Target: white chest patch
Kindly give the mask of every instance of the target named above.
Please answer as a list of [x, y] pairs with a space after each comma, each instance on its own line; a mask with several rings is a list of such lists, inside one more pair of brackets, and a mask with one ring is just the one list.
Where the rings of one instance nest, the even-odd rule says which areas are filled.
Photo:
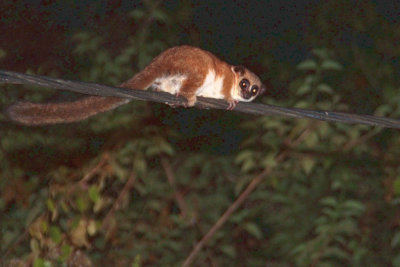
[[[196, 92], [196, 95], [206, 97], [219, 99], [223, 99], [225, 97], [222, 95], [223, 77], [216, 77], [215, 71], [210, 70], [205, 79], [203, 83]], [[154, 90], [161, 91], [167, 92], [171, 94], [176, 94], [179, 92], [183, 82], [188, 76], [181, 74], [183, 75], [176, 75], [164, 76], [157, 78], [151, 86]]]
[[186, 75], [181, 74], [183, 75], [178, 75], [164, 76], [156, 79], [152, 85], [152, 86], [155, 90], [167, 92], [171, 94], [177, 94], [179, 91], [183, 82], [186, 78]]
[[223, 93], [222, 95], [223, 79], [222, 77], [217, 77], [214, 70], [210, 70], [207, 75], [205, 80], [201, 87], [197, 90], [196, 95], [206, 97], [220, 99], [224, 98]]

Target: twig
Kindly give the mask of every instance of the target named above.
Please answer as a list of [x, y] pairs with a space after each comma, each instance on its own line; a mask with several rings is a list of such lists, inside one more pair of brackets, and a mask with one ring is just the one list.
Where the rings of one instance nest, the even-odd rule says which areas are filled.
[[[0, 83], [23, 84], [34, 85], [92, 95], [109, 96], [157, 102], [177, 106], [181, 106], [187, 102], [183, 97], [176, 97], [168, 93], [140, 90], [136, 90], [109, 86], [92, 83], [59, 79], [36, 75], [31, 75], [8, 71], [4, 71], [0, 70]], [[274, 116], [297, 118], [306, 118], [332, 122], [338, 122], [352, 124], [361, 124], [378, 126], [390, 128], [400, 128], [400, 120], [393, 119], [368, 115], [361, 115], [339, 112], [324, 111], [295, 108], [287, 108], [278, 106], [263, 104], [239, 102], [234, 111], [257, 115]], [[198, 97], [195, 107], [202, 108], [226, 109], [229, 106], [225, 100]]]
[[345, 144], [341, 150], [339, 151], [346, 151], [350, 150], [354, 147], [359, 144], [364, 143], [369, 139], [375, 136], [376, 135], [380, 132], [378, 128], [377, 130], [371, 131], [369, 131], [365, 134], [359, 137], [358, 139], [352, 140]]
[[161, 163], [163, 167], [169, 183], [173, 190], [175, 199], [176, 199], [178, 205], [181, 212], [181, 217], [185, 219], [188, 215], [188, 209], [187, 205], [183, 196], [180, 192], [178, 189], [177, 191], [174, 175], [170, 164], [167, 159], [163, 157], [162, 159], [161, 157]]
[[97, 165], [93, 167], [78, 183], [81, 187], [85, 186], [91, 178], [99, 172], [103, 166], [105, 162], [109, 159], [109, 155], [106, 153], [104, 154], [103, 154], [100, 160]]
[[[211, 228], [196, 245], [184, 262], [182, 267], [186, 267], [190, 266], [197, 255], [208, 241], [215, 234], [217, 230], [221, 228], [230, 217], [233, 212], [238, 209], [259, 184], [263, 181], [264, 177], [268, 175], [272, 172], [273, 168], [272, 167], [268, 167], [262, 171], [262, 172], [252, 179], [252, 180], [246, 188], [217, 221]], [[308, 128], [302, 132], [302, 134], [294, 141], [289, 143], [289, 146], [292, 147], [296, 146], [311, 132], [311, 128]], [[274, 162], [278, 163], [284, 160], [289, 151], [289, 148], [286, 148], [277, 155]]]
[[118, 197], [110, 210], [107, 214], [105, 218], [102, 223], [101, 228], [104, 229], [108, 227], [112, 216], [113, 216], [115, 212], [119, 207], [125, 195], [126, 195], [136, 179], [136, 176], [134, 172], [132, 171], [130, 176], [128, 180], [125, 184]]
[[[8, 256], [16, 247], [21, 241], [29, 235], [29, 231], [28, 230], [30, 226], [31, 226], [33, 222], [31, 222], [25, 230], [8, 246], [4, 253], [0, 254], [0, 266], [7, 266], [4, 264]], [[37, 219], [40, 215], [39, 215], [35, 218]]]

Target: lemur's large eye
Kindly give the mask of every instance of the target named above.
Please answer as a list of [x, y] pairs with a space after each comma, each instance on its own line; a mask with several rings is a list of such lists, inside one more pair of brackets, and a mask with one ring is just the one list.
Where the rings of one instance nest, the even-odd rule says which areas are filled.
[[242, 79], [239, 84], [242, 90], [243, 89], [247, 89], [249, 87], [250, 83], [247, 79]]
[[257, 93], [259, 89], [260, 88], [256, 85], [255, 85], [251, 88], [251, 92], [253, 95], [257, 94]]

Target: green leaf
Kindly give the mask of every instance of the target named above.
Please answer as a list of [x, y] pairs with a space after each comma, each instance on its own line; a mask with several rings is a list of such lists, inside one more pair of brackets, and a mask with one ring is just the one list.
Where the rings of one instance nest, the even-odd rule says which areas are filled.
[[52, 265], [50, 261], [45, 260], [41, 258], [36, 258], [33, 264], [33, 267], [52, 267]]
[[269, 153], [266, 155], [267, 156], [263, 158], [261, 162], [262, 167], [267, 167], [274, 168], [276, 165], [276, 153]]
[[398, 177], [394, 180], [393, 185], [393, 189], [396, 196], [399, 196], [400, 194], [400, 177]]
[[171, 144], [166, 142], [162, 142], [164, 143], [160, 144], [160, 150], [166, 154], [170, 156], [174, 155], [175, 152]]
[[244, 209], [239, 211], [235, 214], [233, 215], [232, 216], [230, 220], [232, 222], [240, 224], [243, 220], [249, 216], [250, 212], [248, 209]]
[[80, 195], [79, 198], [78, 196], [75, 202], [77, 207], [80, 212], [85, 212], [88, 208], [88, 206], [87, 199], [83, 199]]
[[99, 189], [96, 187], [98, 186], [93, 185], [91, 186], [90, 187], [88, 191], [90, 192], [88, 192], [89, 194], [89, 198], [94, 202], [92, 203], [96, 203], [100, 198], [100, 196]]
[[49, 230], [49, 234], [52, 240], [57, 244], [61, 241], [62, 237], [62, 235], [60, 229], [56, 226], [51, 226]]
[[62, 252], [60, 259], [63, 260], [64, 260], [68, 259], [72, 251], [72, 247], [71, 246], [67, 244], [63, 244], [61, 248], [61, 252]]
[[48, 209], [50, 212], [54, 212], [55, 208], [54, 201], [53, 203], [52, 199], [48, 198], [46, 201], [46, 205]]
[[147, 166], [146, 162], [143, 158], [139, 157], [135, 157], [133, 164], [134, 164], [134, 167], [137, 172], [142, 174], [146, 172], [147, 168]]
[[337, 200], [333, 197], [326, 197], [322, 199], [319, 202], [324, 205], [327, 206], [336, 206], [338, 204]]
[[150, 146], [146, 149], [145, 154], [148, 157], [152, 157], [160, 154], [161, 150], [159, 146], [157, 145], [152, 145], [154, 146]]
[[236, 250], [234, 246], [230, 245], [222, 245], [220, 248], [221, 251], [226, 255], [232, 258], [235, 258], [236, 256]]
[[255, 168], [256, 166], [255, 162], [252, 160], [248, 160], [243, 163], [241, 168], [242, 172], [247, 172]]
[[385, 116], [389, 114], [391, 111], [392, 113], [392, 107], [389, 106], [391, 105], [389, 105], [385, 104], [387, 105], [382, 105], [376, 108], [374, 114], [374, 115], [379, 116]]
[[306, 174], [310, 174], [315, 164], [315, 160], [312, 158], [306, 158], [301, 161], [301, 164]]
[[34, 260], [33, 267], [45, 267], [46, 265], [45, 266], [45, 261], [41, 258], [37, 258]]
[[7, 54], [6, 51], [0, 48], [0, 59], [4, 58]]
[[324, 70], [342, 70], [342, 65], [339, 63], [335, 61], [331, 60], [324, 60], [321, 65], [321, 68]]
[[326, 123], [321, 123], [318, 128], [317, 131], [319, 135], [320, 138], [328, 137], [331, 132], [332, 132], [332, 128], [331, 130], [330, 124]]
[[304, 143], [309, 147], [313, 147], [319, 144], [319, 138], [317, 133], [316, 132], [312, 132], [305, 138]]
[[37, 239], [32, 238], [30, 241], [30, 248], [34, 254], [39, 254], [40, 252], [40, 246], [38, 241], [37, 240]]
[[169, 18], [168, 16], [163, 10], [159, 9], [155, 9], [152, 14], [152, 17], [159, 21], [164, 22], [168, 22]]
[[392, 248], [398, 247], [400, 243], [400, 232], [398, 231], [393, 237], [391, 241], [391, 244]]
[[296, 94], [296, 95], [300, 95], [299, 96], [309, 93], [311, 90], [311, 86], [308, 84], [303, 84], [297, 89]]
[[312, 51], [313, 54], [317, 57], [321, 59], [325, 59], [329, 57], [329, 51], [327, 49], [323, 48], [314, 48]]
[[133, 262], [132, 263], [132, 267], [140, 267], [141, 265], [141, 255], [139, 254], [138, 253], [135, 257]]
[[248, 222], [250, 223], [246, 223], [243, 227], [246, 231], [257, 239], [259, 240], [262, 239], [263, 235], [263, 234], [258, 225], [254, 223]]
[[350, 209], [357, 213], [361, 213], [364, 212], [365, 208], [364, 204], [358, 201], [354, 200], [349, 200], [345, 201], [343, 206], [347, 209]]
[[298, 64], [297, 67], [298, 70], [315, 70], [317, 69], [317, 65], [316, 61], [315, 61], [311, 59], [308, 59]]
[[309, 108], [310, 104], [309, 102], [305, 101], [301, 101], [297, 102], [294, 106], [294, 107], [299, 108]]
[[320, 92], [330, 94], [330, 95], [334, 94], [334, 92], [332, 88], [327, 84], [326, 83], [322, 83], [318, 85], [316, 89]]
[[253, 157], [254, 153], [253, 151], [247, 150], [241, 150], [243, 151], [239, 152], [235, 159], [235, 163], [240, 163]]

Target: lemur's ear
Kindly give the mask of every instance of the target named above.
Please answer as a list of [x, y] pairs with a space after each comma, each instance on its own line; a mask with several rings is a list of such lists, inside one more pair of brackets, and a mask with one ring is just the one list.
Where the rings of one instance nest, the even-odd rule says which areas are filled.
[[241, 76], [244, 75], [245, 71], [245, 67], [240, 65], [236, 66], [234, 66], [233, 69], [233, 71], [237, 73]]
[[260, 90], [259, 95], [260, 95], [264, 94], [266, 90], [266, 87], [263, 83], [260, 88]]

